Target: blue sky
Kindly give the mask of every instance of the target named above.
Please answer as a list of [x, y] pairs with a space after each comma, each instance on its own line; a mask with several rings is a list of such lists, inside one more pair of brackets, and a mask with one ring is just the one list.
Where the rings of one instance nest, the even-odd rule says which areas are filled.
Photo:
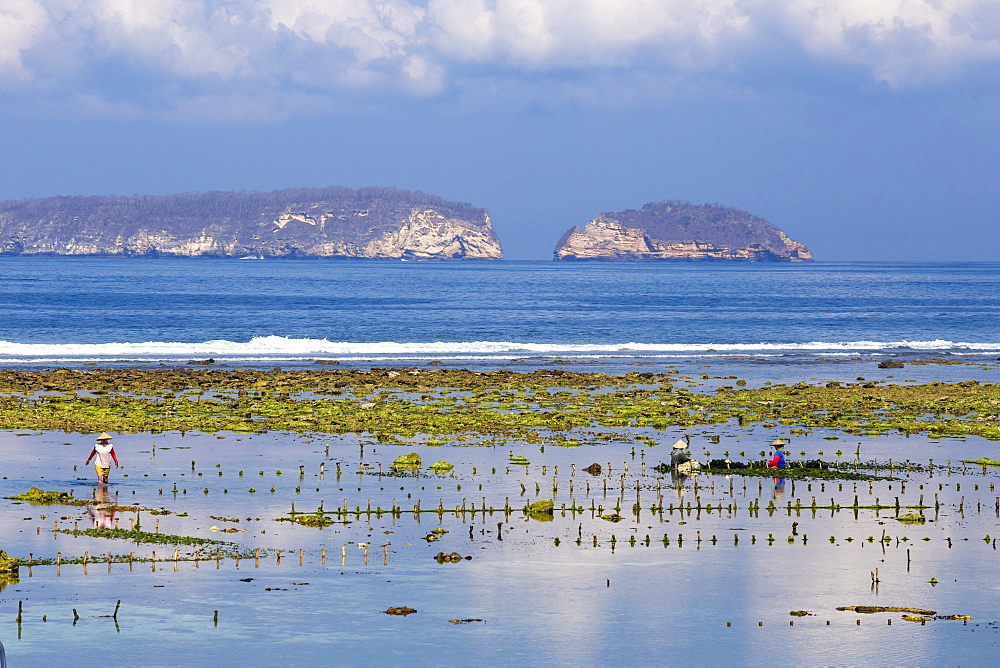
[[664, 199], [723, 203], [769, 219], [824, 260], [997, 260], [1000, 245], [1000, 1], [988, 0], [0, 0], [0, 199], [56, 195], [160, 193], [337, 185], [386, 185], [429, 192], [488, 208], [510, 259], [546, 259], [565, 230], [598, 214]]

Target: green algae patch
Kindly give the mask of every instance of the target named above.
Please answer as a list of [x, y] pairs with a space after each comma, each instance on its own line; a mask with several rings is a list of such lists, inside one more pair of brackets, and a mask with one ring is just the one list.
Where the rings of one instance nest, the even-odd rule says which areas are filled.
[[303, 526], [319, 528], [323, 528], [329, 526], [334, 523], [334, 520], [328, 517], [321, 511], [317, 510], [316, 514], [300, 514], [285, 518], [277, 518], [277, 521], [282, 521], [291, 522]]
[[[740, 475], [748, 477], [768, 477], [801, 480], [895, 480], [892, 476], [861, 472], [867, 470], [877, 472], [890, 472], [890, 466], [868, 462], [850, 466], [846, 465], [842, 467], [835, 463], [816, 460], [805, 462], [792, 461], [786, 469], [768, 468], [763, 460], [743, 462], [714, 459], [698, 470], [703, 473], [723, 473], [727, 475]], [[671, 466], [661, 463], [652, 470], [665, 474], [671, 472]], [[903, 470], [904, 467], [895, 466], [892, 470]]]
[[526, 512], [528, 517], [537, 521], [546, 522], [554, 521], [554, 502], [550, 500], [540, 500], [530, 504], [526, 508]]
[[404, 606], [398, 606], [396, 607], [391, 607], [381, 612], [388, 615], [405, 616], [418, 612], [416, 609], [410, 607]]
[[1000, 461], [996, 460], [992, 460], [985, 457], [973, 460], [963, 460], [963, 463], [970, 464], [974, 464], [983, 466], [1000, 467]]
[[0, 549], [0, 576], [9, 577], [13, 576], [15, 578], [18, 576], [21, 560], [14, 557], [9, 557], [5, 550]]
[[571, 446], [583, 441], [567, 438], [567, 432], [582, 429], [608, 429], [598, 435], [617, 435], [620, 429], [695, 429], [737, 423], [742, 427], [783, 425], [796, 434], [824, 430], [822, 436], [845, 435], [923, 434], [936, 438], [973, 435], [1000, 441], [1000, 385], [970, 381], [903, 386], [871, 382], [777, 385], [756, 389], [722, 386], [712, 395], [674, 387], [668, 374], [630, 372], [617, 376], [549, 369], [521, 373], [508, 370], [477, 372], [466, 369], [399, 368], [280, 370], [182, 368], [168, 369], [59, 370], [29, 371], [0, 370], [0, 429], [33, 429], [98, 433], [102, 430], [130, 433], [191, 430], [254, 433], [277, 431], [336, 434], [369, 433], [382, 444], [424, 436], [433, 447], [461, 435], [487, 443], [548, 443]]
[[416, 452], [398, 456], [395, 458], [392, 465], [401, 467], [420, 466], [422, 462], [421, 456]]
[[464, 557], [457, 552], [447, 553], [439, 552], [434, 558], [436, 562], [440, 564], [449, 563], [457, 563], [467, 559], [471, 559], [471, 557]]
[[805, 610], [798, 610], [794, 611], [790, 611], [790, 616], [800, 617], [809, 616], [814, 614], [810, 612]]
[[624, 518], [620, 514], [611, 514], [601, 515], [600, 519], [607, 521], [616, 523], [622, 521]]
[[44, 504], [64, 504], [75, 501], [71, 492], [53, 491], [46, 491], [33, 486], [26, 492], [22, 494], [11, 496], [6, 498], [13, 500], [26, 501], [31, 503]]
[[77, 536], [86, 536], [100, 538], [127, 540], [139, 544], [145, 543], [152, 544], [187, 545], [221, 545], [228, 544], [223, 541], [196, 537], [145, 532], [140, 530], [132, 530], [108, 528], [100, 529], [91, 528], [82, 530], [78, 529], [58, 529], [59, 533]]
[[454, 465], [448, 462], [442, 460], [434, 463], [429, 466], [430, 469], [439, 472], [445, 472], [450, 471], [454, 469]]
[[513, 456], [509, 459], [509, 463], [513, 464], [522, 465], [529, 465], [530, 461], [523, 456], [519, 455], [517, 456]]
[[922, 515], [916, 514], [907, 514], [894, 518], [898, 521], [902, 523], [915, 524], [922, 524], [926, 522], [926, 517]]
[[890, 612], [901, 612], [930, 617], [937, 615], [936, 611], [924, 609], [907, 607], [879, 606], [866, 606], [861, 605], [857, 606], [845, 606], [835, 608], [839, 611], [853, 611], [858, 613], [867, 614]]
[[924, 616], [907, 614], [900, 617], [905, 621], [916, 623], [921, 623], [932, 620], [933, 617]]
[[526, 509], [529, 514], [539, 514], [543, 513], [548, 514], [552, 514], [554, 509], [554, 502], [550, 500], [540, 500], [528, 505]]

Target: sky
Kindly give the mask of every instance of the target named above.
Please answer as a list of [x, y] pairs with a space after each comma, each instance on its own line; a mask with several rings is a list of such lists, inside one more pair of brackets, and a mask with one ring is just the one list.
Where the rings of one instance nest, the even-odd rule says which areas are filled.
[[598, 215], [668, 198], [738, 207], [769, 220], [826, 261], [995, 261], [1000, 248], [1000, 0], [0, 0], [0, 200], [59, 195], [126, 195], [317, 186], [388, 186], [423, 191], [488, 209], [508, 260], [548, 259], [563, 232]]

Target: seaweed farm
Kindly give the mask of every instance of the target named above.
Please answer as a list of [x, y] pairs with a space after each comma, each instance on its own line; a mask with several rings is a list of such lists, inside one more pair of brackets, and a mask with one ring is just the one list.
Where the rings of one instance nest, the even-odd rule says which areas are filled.
[[[987, 380], [994, 367], [967, 366], [969, 380], [941, 379], [932, 363], [906, 368], [907, 379], [824, 378], [780, 384], [746, 378], [701, 376], [689, 368], [668, 367], [611, 375], [552, 368], [518, 372], [427, 367], [282, 371], [197, 369], [0, 372], [0, 442], [5, 459], [0, 490], [0, 639], [12, 665], [177, 665], [339, 663], [382, 664], [647, 663], [992, 664], [1000, 637], [996, 541], [1000, 536], [1000, 388]], [[102, 486], [84, 461], [98, 432], [109, 431], [122, 464]], [[702, 468], [683, 474], [670, 465], [672, 444], [685, 437]], [[773, 439], [783, 439], [789, 469], [766, 469]]]

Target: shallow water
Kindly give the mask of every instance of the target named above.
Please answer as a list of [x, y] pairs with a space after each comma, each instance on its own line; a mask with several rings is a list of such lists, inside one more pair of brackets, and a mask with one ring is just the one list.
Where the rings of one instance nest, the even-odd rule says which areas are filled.
[[[820, 431], [791, 441], [792, 460], [842, 449], [848, 462], [861, 442], [861, 460], [952, 464], [929, 475], [897, 469], [894, 481], [786, 481], [707, 474], [676, 481], [651, 472], [679, 434], [650, 431], [661, 445], [653, 448], [632, 441], [574, 448], [527, 446], [496, 448], [374, 444], [358, 438], [316, 438], [274, 433], [255, 435], [180, 433], [121, 435], [115, 442], [125, 468], [113, 472], [109, 491], [120, 503], [167, 509], [173, 514], [138, 513], [143, 530], [170, 533], [234, 541], [262, 558], [213, 560], [214, 548], [203, 548], [198, 561], [172, 561], [173, 546], [131, 544], [52, 532], [53, 522], [66, 529], [93, 525], [85, 508], [2, 502], [3, 547], [12, 555], [37, 559], [91, 555], [90, 564], [22, 567], [20, 580], [0, 591], [0, 635], [13, 665], [97, 665], [105, 658], [89, 654], [98, 636], [113, 664], [170, 665], [404, 662], [415, 664], [610, 663], [773, 664], [777, 658], [795, 663], [990, 664], [999, 641], [996, 573], [998, 470], [960, 465], [959, 459], [996, 455], [996, 444], [980, 439], [854, 438], [826, 441]], [[91, 468], [82, 465], [91, 439], [73, 434], [5, 432], [0, 443], [7, 456], [0, 496], [20, 493], [32, 485], [75, 492], [77, 499], [95, 494]], [[404, 507], [409, 513], [348, 516], [349, 523], [317, 529], [273, 521], [289, 512], [342, 507]], [[814, 495], [819, 505], [893, 503], [916, 504], [921, 494], [930, 506], [926, 525], [902, 525], [890, 510], [809, 510]], [[834, 609], [845, 605], [890, 605], [975, 616], [971, 621], [933, 620], [923, 626], [903, 621], [899, 613], [858, 614]], [[774, 437], [773, 430], [728, 430], [718, 446], [695, 439], [694, 454], [757, 449]], [[424, 468], [419, 477], [382, 477], [397, 454], [420, 452]], [[519, 510], [539, 497], [556, 500], [552, 522], [539, 522]], [[107, 552], [148, 556], [156, 549], [158, 562], [106, 563]], [[442, 458], [457, 466], [450, 475], [434, 475], [425, 466]], [[439, 565], [432, 556], [455, 551], [473, 559]], [[483, 497], [494, 512], [450, 513], [464, 502], [481, 508]], [[602, 520], [592, 504], [609, 513], [620, 502], [622, 522]], [[402, 604], [420, 611], [405, 618], [379, 611]], [[698, 499], [714, 509], [688, 512], [677, 507]], [[595, 461], [606, 469], [596, 478], [581, 470]], [[433, 543], [423, 539], [437, 526], [449, 531]], [[529, 467], [508, 464], [510, 453], [526, 456]], [[448, 513], [412, 513], [418, 498], [424, 511], [442, 506]], [[211, 526], [247, 529], [245, 533], [219, 534]], [[559, 512], [562, 503], [585, 507], [585, 512]], [[661, 492], [666, 511], [650, 513]], [[115, 517], [126, 529], [135, 512]], [[19, 600], [24, 605], [21, 625], [14, 621]], [[638, 499], [643, 509], [637, 518], [629, 511]], [[878, 567], [880, 581], [875, 589], [869, 574]], [[790, 617], [791, 610], [809, 610], [809, 617]], [[458, 626], [449, 619], [483, 619]], [[358, 543], [368, 543], [368, 564]], [[117, 620], [108, 617], [122, 601]]]

